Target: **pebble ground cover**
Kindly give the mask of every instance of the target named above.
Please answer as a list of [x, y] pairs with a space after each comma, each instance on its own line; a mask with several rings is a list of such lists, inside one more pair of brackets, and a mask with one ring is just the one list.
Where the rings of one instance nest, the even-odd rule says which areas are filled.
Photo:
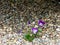
[[60, 1], [58, 0], [0, 0], [0, 45], [60, 45]]

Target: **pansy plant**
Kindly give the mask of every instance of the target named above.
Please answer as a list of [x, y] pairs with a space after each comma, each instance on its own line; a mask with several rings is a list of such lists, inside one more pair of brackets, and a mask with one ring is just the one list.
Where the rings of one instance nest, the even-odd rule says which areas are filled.
[[[31, 28], [30, 32], [32, 33], [29, 33], [29, 32], [24, 36], [26, 40], [31, 41], [35, 38], [39, 36], [39, 32], [40, 34], [42, 32], [42, 28], [41, 27], [43, 27], [45, 23], [43, 20], [39, 20], [38, 22], [38, 26], [40, 27], [37, 28], [35, 27]], [[30, 35], [31, 34], [33, 35]]]

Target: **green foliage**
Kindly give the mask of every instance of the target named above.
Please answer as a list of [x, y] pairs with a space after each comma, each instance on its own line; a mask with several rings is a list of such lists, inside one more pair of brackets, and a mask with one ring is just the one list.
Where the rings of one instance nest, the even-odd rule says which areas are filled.
[[29, 35], [31, 34], [26, 34], [24, 37], [24, 39], [31, 42], [34, 38], [34, 36]]
[[32, 39], [39, 37], [41, 35], [39, 33], [43, 32], [42, 31], [42, 29], [40, 28], [38, 28], [38, 32], [35, 34], [32, 33], [32, 35], [31, 35], [31, 31], [28, 31], [30, 32], [24, 35], [24, 39], [30, 42], [34, 40]]
[[38, 32], [42, 32], [42, 29], [40, 28], [38, 28]]

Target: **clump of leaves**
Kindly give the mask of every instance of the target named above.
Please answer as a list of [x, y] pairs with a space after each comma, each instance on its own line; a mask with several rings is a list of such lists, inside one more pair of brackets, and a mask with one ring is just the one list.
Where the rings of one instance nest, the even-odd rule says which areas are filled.
[[38, 32], [36, 34], [32, 33], [33, 34], [29, 33], [28, 33], [24, 35], [24, 39], [30, 42], [32, 42], [34, 38], [36, 38], [40, 36], [39, 32], [40, 34], [42, 31], [42, 29], [38, 28]]
[[[39, 37], [41, 32], [42, 32], [42, 28], [40, 27], [44, 27], [45, 22], [41, 20], [39, 20], [38, 23], [39, 27], [38, 28], [34, 27], [30, 30], [29, 31], [24, 37], [24, 39], [31, 42], [32, 41], [34, 40], [32, 39]], [[31, 34], [32, 34], [32, 35], [31, 36]]]
[[31, 42], [34, 38], [34, 36], [29, 35], [31, 34], [26, 34], [24, 37], [24, 39]]
[[38, 32], [40, 32], [41, 34], [42, 30], [41, 28], [40, 28], [38, 28]]

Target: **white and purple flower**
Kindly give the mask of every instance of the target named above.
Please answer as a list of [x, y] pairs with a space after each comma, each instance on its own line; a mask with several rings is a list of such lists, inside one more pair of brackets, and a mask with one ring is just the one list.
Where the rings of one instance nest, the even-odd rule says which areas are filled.
[[39, 19], [38, 24], [39, 26], [43, 27], [45, 23], [44, 21], [40, 20]]
[[38, 32], [38, 28], [32, 28], [32, 32], [35, 34]]

